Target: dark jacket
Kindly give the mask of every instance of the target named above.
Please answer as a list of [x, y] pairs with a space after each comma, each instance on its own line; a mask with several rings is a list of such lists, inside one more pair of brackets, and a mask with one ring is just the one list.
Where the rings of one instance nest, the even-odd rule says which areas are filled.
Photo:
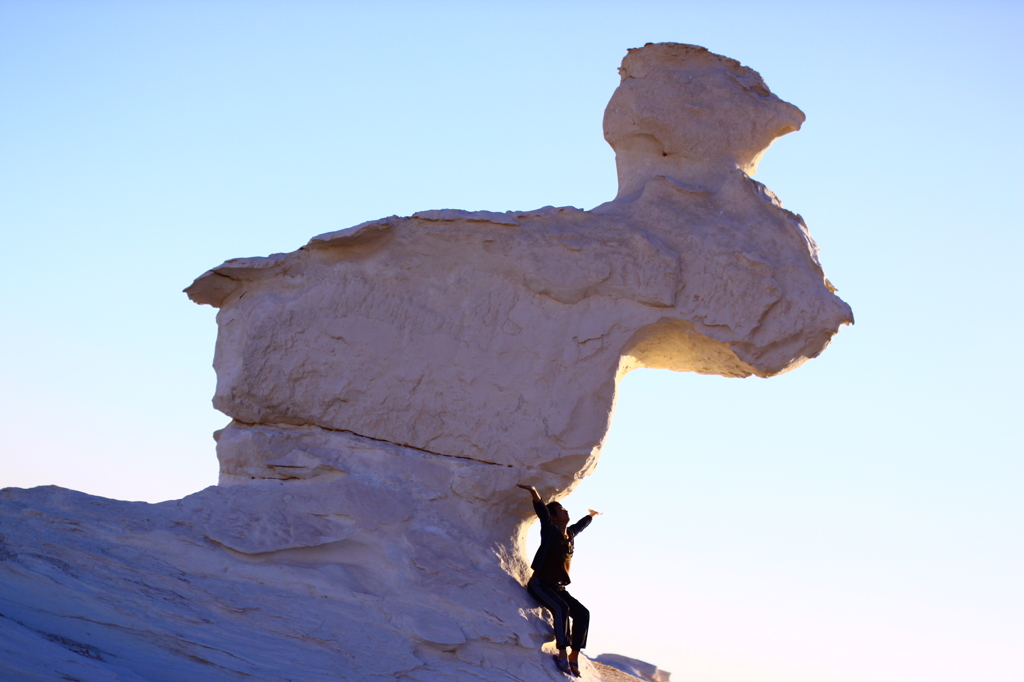
[[546, 582], [566, 585], [570, 583], [568, 572], [574, 548], [574, 538], [592, 522], [592, 517], [588, 515], [566, 528], [565, 536], [554, 523], [544, 503], [540, 501], [534, 501], [533, 505], [541, 526], [541, 543], [531, 564], [535, 576]]

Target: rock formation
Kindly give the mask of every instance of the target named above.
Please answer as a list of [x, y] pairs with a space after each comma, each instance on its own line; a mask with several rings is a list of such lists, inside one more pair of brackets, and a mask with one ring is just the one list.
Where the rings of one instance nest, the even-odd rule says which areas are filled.
[[[660, 44], [629, 51], [605, 118], [605, 137], [615, 150], [619, 181], [617, 198], [590, 211], [569, 207], [503, 212], [436, 210], [383, 219], [315, 237], [294, 253], [230, 260], [199, 277], [186, 291], [193, 301], [219, 307], [215, 406], [233, 419], [217, 436], [220, 484], [179, 501], [150, 505], [108, 501], [56, 489], [3, 492], [5, 546], [0, 544], [0, 625], [9, 631], [4, 659], [25, 675], [55, 670], [50, 653], [26, 654], [38, 642], [78, 664], [59, 671], [79, 679], [436, 679], [535, 680], [560, 678], [538, 649], [551, 630], [521, 586], [525, 581], [524, 540], [533, 512], [516, 483], [534, 484], [547, 496], [563, 497], [594, 469], [613, 409], [617, 382], [632, 368], [651, 367], [737, 377], [776, 375], [818, 355], [851, 313], [825, 278], [806, 225], [749, 175], [772, 140], [801, 126], [803, 114], [771, 93], [755, 71], [696, 46]], [[600, 680], [601, 671], [587, 664], [585, 675]]]
[[626, 673], [632, 677], [651, 682], [670, 682], [670, 673], [659, 669], [655, 665], [636, 659], [614, 654], [605, 654], [595, 657], [592, 661]]

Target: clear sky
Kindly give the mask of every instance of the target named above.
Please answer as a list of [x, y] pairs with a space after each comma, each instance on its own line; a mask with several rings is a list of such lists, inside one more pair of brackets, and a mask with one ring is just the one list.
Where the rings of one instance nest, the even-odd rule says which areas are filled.
[[697, 43], [759, 70], [773, 91], [808, 114], [804, 129], [775, 143], [756, 176], [809, 223], [828, 275], [857, 315], [821, 357], [780, 378], [735, 380], [642, 370], [625, 378], [601, 466], [565, 503], [577, 515], [590, 506], [606, 513], [578, 540], [573, 592], [595, 612], [589, 653], [615, 652], [651, 661], [691, 682], [1017, 682], [1024, 677], [1024, 449], [1021, 444], [1022, 218], [1024, 15], [1021, 2], [406, 2], [0, 2], [0, 214], [3, 308], [0, 342], [0, 486], [53, 484], [116, 498], [156, 501], [182, 496], [216, 482], [213, 431], [229, 420], [212, 409], [214, 309], [192, 305], [181, 292], [197, 275], [229, 258], [294, 250], [314, 235], [382, 216], [436, 208], [529, 209], [551, 204], [591, 208], [615, 195], [614, 156], [602, 139], [601, 118], [626, 48], [659, 41]]

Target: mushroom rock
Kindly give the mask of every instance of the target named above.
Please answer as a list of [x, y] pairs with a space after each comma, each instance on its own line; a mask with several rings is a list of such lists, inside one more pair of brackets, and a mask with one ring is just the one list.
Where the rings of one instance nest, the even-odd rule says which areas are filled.
[[[551, 636], [543, 613], [522, 590], [528, 571], [523, 550], [533, 511], [517, 483], [533, 484], [547, 497], [563, 498], [595, 467], [614, 407], [617, 382], [632, 369], [647, 367], [738, 377], [778, 375], [818, 355], [852, 314], [825, 277], [804, 221], [750, 176], [773, 139], [799, 128], [804, 114], [772, 94], [756, 71], [690, 44], [651, 44], [628, 52], [620, 70], [622, 80], [604, 115], [605, 138], [616, 151], [619, 195], [590, 211], [568, 207], [506, 212], [434, 210], [373, 221], [316, 237], [293, 253], [230, 260], [200, 276], [186, 291], [192, 301], [219, 307], [214, 405], [233, 420], [216, 434], [220, 484], [170, 504], [139, 506], [49, 491], [7, 491], [2, 510], [17, 517], [4, 547], [38, 532], [56, 533], [54, 517], [95, 518], [96, 528], [112, 528], [110, 518], [131, 517], [131, 532], [108, 531], [70, 540], [63, 553], [104, 557], [95, 575], [117, 575], [117, 553], [134, 546], [182, 600], [130, 594], [147, 618], [106, 613], [109, 639], [93, 644], [80, 628], [63, 638], [112, 661], [139, 661], [147, 645], [167, 670], [187, 671], [203, 646], [206, 680], [257, 672], [261, 679], [299, 678], [325, 670], [344, 679], [557, 679], [538, 647]], [[73, 607], [41, 612], [4, 606], [4, 614], [34, 632], [52, 633], [86, 607], [80, 598]], [[98, 579], [111, 595], [126, 599], [116, 580]], [[32, 593], [32, 577], [21, 570], [18, 591]], [[210, 644], [214, 631], [231, 633], [230, 644]], [[2, 568], [30, 556], [14, 548]], [[585, 677], [601, 679], [599, 667], [585, 665]], [[38, 518], [25, 515], [33, 505], [50, 510]]]

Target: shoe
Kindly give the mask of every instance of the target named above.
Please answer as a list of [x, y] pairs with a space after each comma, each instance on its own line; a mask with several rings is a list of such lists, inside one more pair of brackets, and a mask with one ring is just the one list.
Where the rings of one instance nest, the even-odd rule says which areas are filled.
[[570, 661], [568, 664], [572, 675], [576, 677], [580, 677], [581, 675], [580, 669], [578, 663]]
[[561, 673], [568, 675], [572, 674], [569, 662], [566, 660], [559, 658], [556, 654], [553, 657], [558, 668]]

